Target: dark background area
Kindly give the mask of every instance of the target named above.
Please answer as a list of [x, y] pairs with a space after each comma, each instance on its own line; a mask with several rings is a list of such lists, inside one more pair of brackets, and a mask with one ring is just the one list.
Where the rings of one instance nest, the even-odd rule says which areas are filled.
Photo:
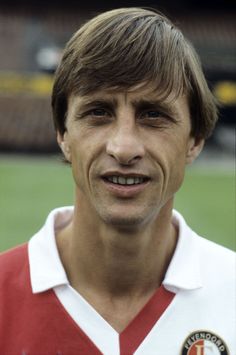
[[85, 21], [101, 11], [119, 7], [141, 6], [156, 8], [171, 18], [182, 30], [185, 35], [192, 42], [199, 53], [208, 82], [215, 95], [221, 104], [220, 113], [220, 119], [215, 133], [208, 143], [209, 147], [214, 150], [223, 150], [228, 154], [233, 154], [236, 108], [236, 3], [232, 1], [142, 1], [76, 1], [47, 1], [43, 0], [39, 2], [10, 0], [0, 2], [0, 46], [1, 50], [0, 63], [0, 151], [18, 153], [53, 153], [58, 151], [51, 115], [50, 102], [50, 93], [54, 71], [65, 43], [71, 36]]

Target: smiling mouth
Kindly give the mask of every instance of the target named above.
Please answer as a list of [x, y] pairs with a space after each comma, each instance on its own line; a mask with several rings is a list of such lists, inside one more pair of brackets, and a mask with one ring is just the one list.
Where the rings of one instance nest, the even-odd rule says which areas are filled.
[[104, 177], [104, 180], [111, 183], [118, 185], [126, 186], [137, 185], [141, 184], [148, 181], [149, 179], [145, 177], [141, 177], [135, 176], [136, 177], [131, 176], [123, 177], [125, 176], [111, 175], [113, 176], [108, 176]]

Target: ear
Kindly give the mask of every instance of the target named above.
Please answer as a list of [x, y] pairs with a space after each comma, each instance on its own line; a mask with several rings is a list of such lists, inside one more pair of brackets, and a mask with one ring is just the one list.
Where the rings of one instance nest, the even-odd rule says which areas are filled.
[[194, 162], [194, 161], [198, 156], [202, 150], [205, 142], [203, 139], [197, 139], [193, 137], [190, 137], [188, 144], [188, 146], [186, 156], [186, 164], [190, 164]]
[[69, 143], [68, 138], [68, 134], [66, 131], [63, 135], [57, 131], [57, 141], [60, 147], [65, 158], [68, 162], [71, 162], [71, 152]]

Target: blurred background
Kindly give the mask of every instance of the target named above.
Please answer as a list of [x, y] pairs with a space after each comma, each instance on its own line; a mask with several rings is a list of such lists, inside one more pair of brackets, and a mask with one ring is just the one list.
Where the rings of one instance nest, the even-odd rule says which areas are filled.
[[213, 136], [209, 139], [201, 156], [187, 171], [185, 184], [177, 195], [176, 208], [182, 212], [190, 225], [200, 234], [236, 251], [235, 220], [235, 127], [236, 105], [236, 2], [224, 0], [209, 1], [192, 0], [166, 1], [162, 0], [130, 1], [115, 0], [111, 1], [46, 1], [34, 2], [30, 1], [2, 0], [0, 6], [0, 46], [1, 50], [0, 61], [0, 252], [28, 240], [42, 225], [47, 214], [52, 208], [73, 203], [73, 186], [70, 169], [61, 163], [59, 150], [56, 142], [51, 113], [50, 98], [54, 72], [60, 58], [64, 45], [81, 24], [101, 11], [124, 6], [141, 6], [157, 8], [172, 19], [182, 30], [186, 36], [194, 45], [201, 59], [204, 71], [210, 87], [221, 104], [220, 119]]

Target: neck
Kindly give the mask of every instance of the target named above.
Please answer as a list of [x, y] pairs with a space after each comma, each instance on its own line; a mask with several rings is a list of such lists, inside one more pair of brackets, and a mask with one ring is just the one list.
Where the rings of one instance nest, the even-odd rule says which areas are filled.
[[[151, 294], [162, 282], [167, 268], [175, 248], [177, 232], [171, 222], [172, 204], [170, 200], [159, 213], [153, 221], [147, 225], [135, 229], [123, 230], [105, 224], [97, 220], [95, 216], [91, 216], [86, 209], [76, 206], [72, 222], [63, 230], [58, 234], [57, 239], [59, 252], [70, 282], [73, 287], [86, 296], [86, 292], [94, 292], [116, 298], [124, 297], [126, 295], [135, 297], [139, 295]], [[91, 220], [87, 219], [88, 214]]]

